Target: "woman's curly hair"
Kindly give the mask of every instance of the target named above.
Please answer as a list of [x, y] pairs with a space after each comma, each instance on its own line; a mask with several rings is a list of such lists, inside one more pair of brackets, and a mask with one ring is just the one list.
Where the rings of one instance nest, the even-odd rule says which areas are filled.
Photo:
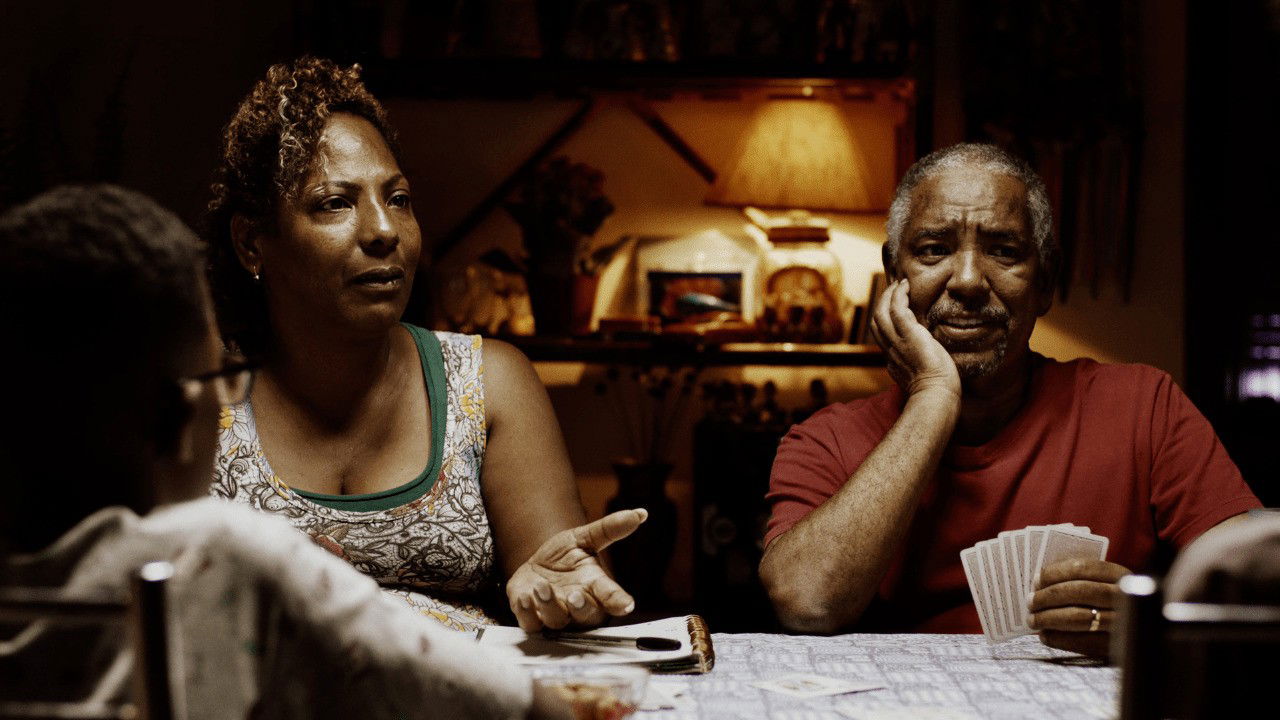
[[344, 111], [366, 119], [379, 131], [398, 160], [399, 154], [395, 134], [380, 103], [372, 96], [361, 81], [359, 64], [345, 69], [329, 60], [306, 56], [287, 64], [273, 65], [239, 105], [223, 133], [222, 154], [212, 187], [213, 197], [208, 206], [205, 234], [210, 246], [210, 278], [224, 341], [244, 353], [256, 356], [265, 350], [269, 333], [264, 292], [240, 264], [231, 237], [232, 217], [241, 215], [260, 231], [274, 231], [277, 210], [282, 200], [292, 197], [311, 164], [325, 123], [332, 114]]

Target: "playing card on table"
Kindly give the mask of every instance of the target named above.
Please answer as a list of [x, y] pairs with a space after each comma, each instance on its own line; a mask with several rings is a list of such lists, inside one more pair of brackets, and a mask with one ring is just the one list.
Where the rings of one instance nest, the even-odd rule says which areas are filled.
[[837, 712], [853, 720], [978, 720], [977, 716], [965, 709], [928, 706], [883, 707], [871, 708], [851, 706], [836, 706]]
[[755, 687], [800, 698], [811, 698], [880, 689], [885, 686], [878, 683], [828, 677], [803, 673], [791, 673], [774, 679], [749, 683]]

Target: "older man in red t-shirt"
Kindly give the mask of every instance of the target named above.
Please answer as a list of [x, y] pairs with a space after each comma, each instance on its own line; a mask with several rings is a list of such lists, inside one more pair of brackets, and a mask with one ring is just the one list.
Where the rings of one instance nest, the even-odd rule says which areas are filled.
[[872, 323], [897, 386], [871, 398], [829, 407], [791, 430], [777, 452], [768, 496], [773, 508], [760, 572], [783, 625], [802, 632], [833, 632], [854, 627], [887, 631], [980, 632], [960, 561], [960, 550], [1000, 533], [1034, 524], [1075, 523], [1110, 538], [1109, 561], [1070, 561], [1045, 568], [1031, 603], [1031, 625], [1048, 645], [1095, 655], [1106, 655], [1114, 583], [1131, 570], [1150, 571], [1162, 551], [1180, 548], [1211, 527], [1259, 505], [1209, 426], [1167, 375], [1148, 366], [1050, 361], [1028, 349], [1034, 323], [1051, 305], [1058, 255], [1044, 183], [1024, 162], [992, 146], [961, 144], [935, 153], [914, 164], [901, 182], [889, 214], [883, 260], [891, 284], [877, 302]]

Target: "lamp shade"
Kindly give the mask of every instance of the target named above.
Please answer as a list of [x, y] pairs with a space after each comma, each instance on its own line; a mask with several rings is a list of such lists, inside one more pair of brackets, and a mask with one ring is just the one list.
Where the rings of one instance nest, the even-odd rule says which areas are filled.
[[859, 157], [851, 130], [840, 108], [829, 102], [811, 99], [768, 100], [756, 111], [727, 168], [717, 178], [707, 197], [707, 203], [733, 206], [854, 212], [883, 210], [884, 202], [873, 193], [866, 163]]

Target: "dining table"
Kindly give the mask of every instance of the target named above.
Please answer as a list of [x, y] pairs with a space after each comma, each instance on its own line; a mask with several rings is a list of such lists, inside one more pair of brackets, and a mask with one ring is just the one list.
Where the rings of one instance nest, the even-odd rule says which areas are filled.
[[[1115, 718], [1118, 712], [1119, 674], [1116, 668], [1088, 658], [1048, 648], [1033, 635], [993, 645], [977, 634], [853, 634], [818, 636], [748, 633], [712, 633], [715, 662], [712, 671], [698, 675], [652, 675], [649, 685], [666, 700], [667, 707], [635, 713], [636, 720], [793, 720], [922, 718], [931, 720], [1042, 718]], [[876, 684], [878, 689], [803, 699], [758, 687], [754, 684], [795, 673]]]

